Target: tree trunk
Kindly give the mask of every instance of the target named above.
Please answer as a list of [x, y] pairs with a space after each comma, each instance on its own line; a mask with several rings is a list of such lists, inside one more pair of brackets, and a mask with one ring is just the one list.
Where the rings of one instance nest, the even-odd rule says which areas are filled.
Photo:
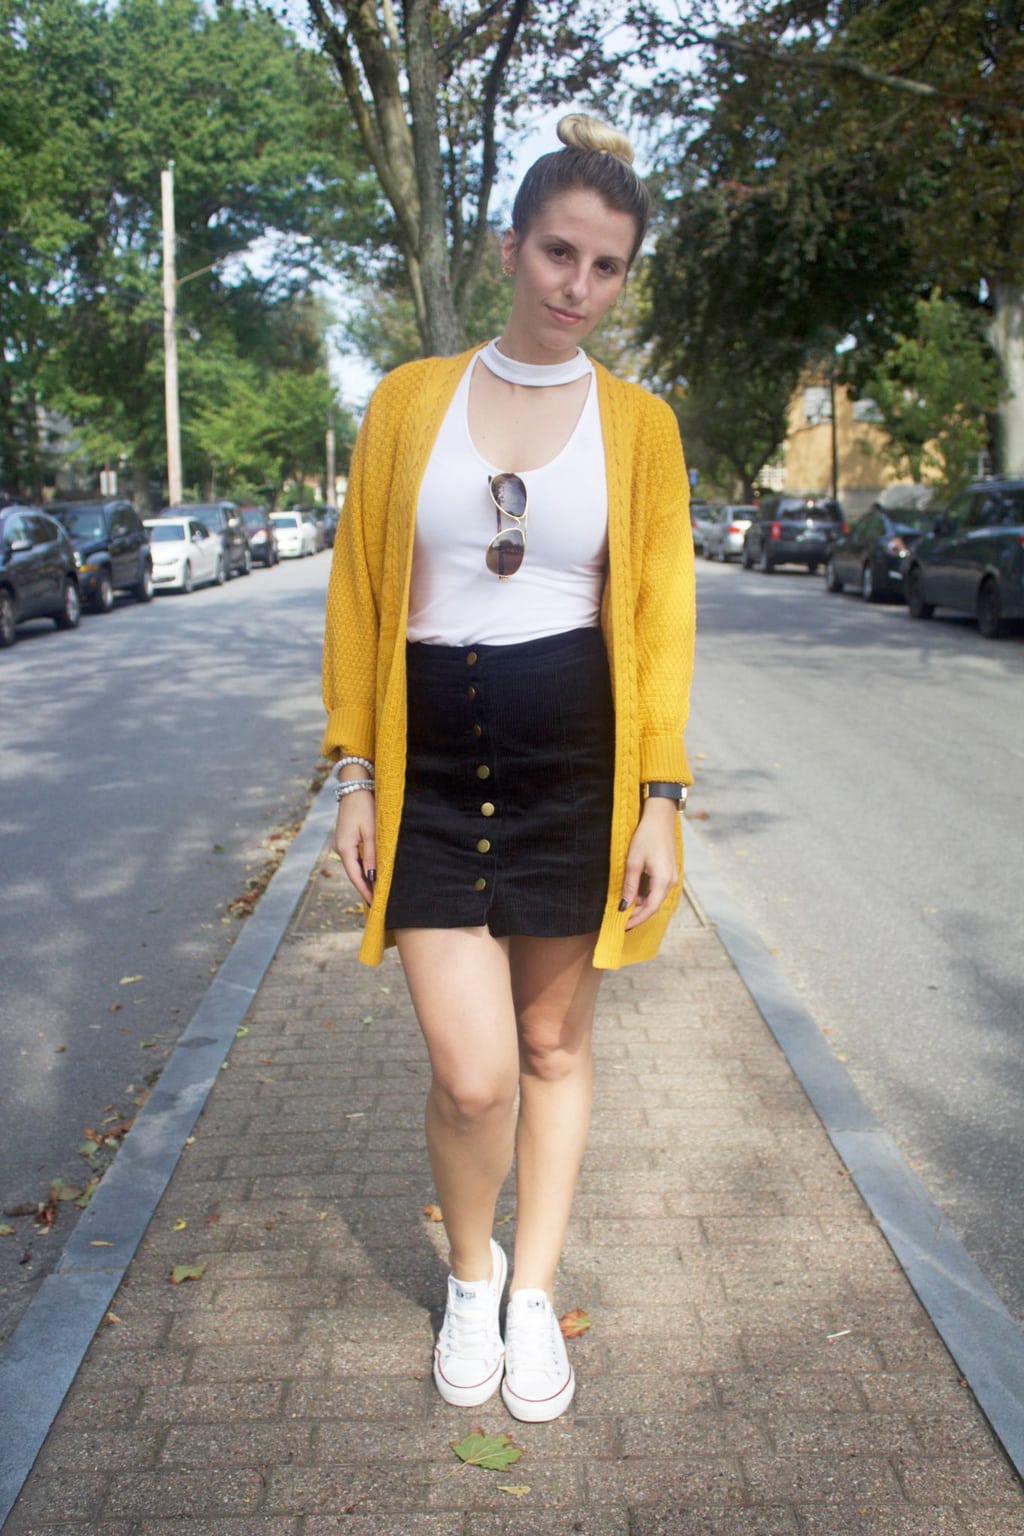
[[989, 339], [1001, 362], [1007, 391], [999, 409], [1001, 448], [1001, 468], [1005, 474], [1024, 475], [1024, 287], [994, 282], [990, 289], [995, 311], [989, 327]]
[[459, 351], [464, 340], [455, 309], [449, 262], [443, 172], [437, 111], [438, 75], [429, 0], [406, 0], [406, 42], [410, 111], [420, 211], [418, 257], [426, 324], [424, 341], [427, 354], [450, 354]]

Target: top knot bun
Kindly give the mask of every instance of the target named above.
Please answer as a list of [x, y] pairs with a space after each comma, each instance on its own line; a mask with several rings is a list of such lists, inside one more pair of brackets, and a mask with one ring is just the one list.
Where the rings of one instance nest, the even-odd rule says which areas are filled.
[[557, 124], [557, 136], [566, 147], [587, 151], [609, 154], [628, 165], [632, 165], [634, 158], [633, 148], [627, 136], [592, 116], [582, 113], [571, 113], [562, 117]]

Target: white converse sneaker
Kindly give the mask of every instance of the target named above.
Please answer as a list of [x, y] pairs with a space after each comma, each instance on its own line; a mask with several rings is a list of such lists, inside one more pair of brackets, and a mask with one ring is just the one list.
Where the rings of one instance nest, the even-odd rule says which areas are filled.
[[511, 1294], [506, 1315], [506, 1368], [502, 1388], [502, 1397], [509, 1412], [520, 1421], [543, 1422], [557, 1418], [568, 1406], [574, 1395], [575, 1381], [558, 1320], [545, 1292], [538, 1289], [522, 1289]]
[[491, 1239], [492, 1275], [489, 1281], [464, 1282], [449, 1274], [447, 1307], [434, 1352], [433, 1376], [439, 1393], [448, 1404], [463, 1407], [477, 1406], [487, 1401], [496, 1390], [501, 1379], [504, 1353], [499, 1324], [499, 1308], [507, 1274], [507, 1258], [501, 1247]]

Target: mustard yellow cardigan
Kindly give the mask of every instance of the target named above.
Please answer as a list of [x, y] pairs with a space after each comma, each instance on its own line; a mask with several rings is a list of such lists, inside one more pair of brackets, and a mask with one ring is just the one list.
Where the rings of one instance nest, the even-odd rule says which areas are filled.
[[[676, 419], [667, 403], [595, 366], [606, 461], [609, 558], [600, 619], [610, 660], [616, 727], [611, 855], [607, 899], [593, 964], [605, 969], [653, 957], [679, 898], [682, 877], [657, 914], [627, 934], [619, 904], [629, 843], [640, 814], [639, 784], [649, 779], [693, 783], [683, 742], [693, 664], [695, 601], [688, 482]], [[455, 389], [474, 352], [404, 364], [383, 380], [372, 397], [354, 450], [344, 511], [337, 531], [327, 601], [322, 690], [328, 716], [322, 752], [334, 760], [344, 751], [365, 755], [376, 763], [377, 883], [360, 950], [360, 960], [377, 965], [388, 941], [384, 921], [403, 800], [406, 753], [406, 684], [405, 647], [415, 520], [421, 478]]]

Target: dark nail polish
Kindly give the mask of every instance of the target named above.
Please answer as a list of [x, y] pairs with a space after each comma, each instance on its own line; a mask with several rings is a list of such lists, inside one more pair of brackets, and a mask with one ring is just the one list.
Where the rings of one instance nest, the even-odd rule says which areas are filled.
[[377, 873], [375, 869], [366, 870], [366, 877], [368, 884], [373, 885], [375, 882], [377, 877]]
[[618, 909], [620, 913], [628, 910], [629, 904], [627, 900], [624, 898], [620, 901]]

